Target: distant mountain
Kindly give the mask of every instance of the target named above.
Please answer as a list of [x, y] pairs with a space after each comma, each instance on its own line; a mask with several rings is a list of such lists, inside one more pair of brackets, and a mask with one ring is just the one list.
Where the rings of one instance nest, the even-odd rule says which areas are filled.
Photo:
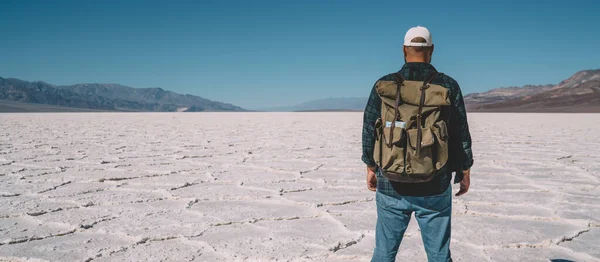
[[487, 91], [488, 92], [470, 94], [464, 97], [466, 104], [489, 104], [522, 97], [534, 95], [543, 92], [548, 91], [554, 87], [554, 85], [527, 85], [522, 87], [506, 87], [494, 89]]
[[363, 111], [366, 105], [367, 98], [327, 98], [307, 102], [300, 104], [287, 107], [282, 107], [264, 108], [259, 111], [279, 111], [283, 112], [304, 111]]
[[600, 69], [595, 70], [587, 70], [578, 72], [571, 77], [563, 81], [556, 85], [532, 86], [516, 87], [495, 89], [482, 93], [470, 94], [464, 97], [469, 111], [498, 112], [600, 112]]
[[[164, 112], [238, 111], [246, 111], [241, 108], [233, 105], [209, 100], [198, 96], [180, 94], [158, 88], [135, 88], [114, 84], [79, 84], [68, 86], [57, 86], [42, 82], [30, 82], [17, 79], [0, 77], [0, 100], [5, 100], [30, 104], [38, 104], [49, 105], [62, 108], [64, 107], [103, 111], [139, 111]], [[26, 105], [23, 110], [42, 111], [47, 107], [37, 107]]]

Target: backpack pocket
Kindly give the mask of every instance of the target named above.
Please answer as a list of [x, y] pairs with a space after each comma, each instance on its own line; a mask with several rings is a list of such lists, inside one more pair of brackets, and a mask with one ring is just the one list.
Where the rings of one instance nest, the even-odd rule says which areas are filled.
[[[399, 174], [404, 173], [405, 161], [405, 142], [406, 136], [403, 128], [399, 127], [394, 127], [394, 130], [390, 127], [384, 127], [376, 124], [376, 135], [378, 136], [374, 150], [374, 158], [376, 162], [384, 171]], [[391, 148], [390, 145], [390, 140], [391, 142]]]
[[408, 143], [406, 155], [406, 173], [410, 176], [427, 176], [431, 175], [436, 171], [436, 167], [434, 165], [434, 151], [435, 137], [431, 129], [432, 128], [422, 128], [422, 137], [420, 151], [417, 153], [417, 129], [413, 129], [407, 130], [408, 139]]
[[442, 169], [446, 164], [448, 160], [448, 154], [449, 156], [448, 147], [448, 141], [449, 137], [446, 123], [443, 121], [437, 121], [432, 128], [433, 133], [435, 136], [436, 151], [435, 152], [436, 159], [435, 168], [438, 170]]

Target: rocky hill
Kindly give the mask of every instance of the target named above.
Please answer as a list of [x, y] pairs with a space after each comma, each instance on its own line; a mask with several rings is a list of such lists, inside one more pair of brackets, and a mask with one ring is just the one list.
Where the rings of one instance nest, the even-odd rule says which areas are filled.
[[[10, 101], [31, 104], [37, 104], [102, 111], [127, 111], [170, 112], [183, 111], [187, 112], [216, 111], [246, 111], [241, 108], [230, 104], [213, 101], [197, 96], [180, 94], [158, 88], [135, 88], [114, 84], [79, 84], [68, 86], [57, 86], [43, 82], [30, 82], [17, 79], [0, 77], [0, 100]], [[26, 108], [43, 108], [48, 107], [33, 107], [29, 106]]]
[[600, 112], [600, 69], [594, 70], [586, 70], [578, 72], [571, 77], [555, 85], [532, 86], [501, 88], [495, 89], [482, 93], [476, 93], [465, 96], [465, 101], [469, 111], [474, 112], [480, 111], [481, 112]]

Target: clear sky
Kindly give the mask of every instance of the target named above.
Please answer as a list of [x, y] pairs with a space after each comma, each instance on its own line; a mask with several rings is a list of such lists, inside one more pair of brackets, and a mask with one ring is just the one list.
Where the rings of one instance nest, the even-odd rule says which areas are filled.
[[73, 1], [0, 0], [0, 76], [17, 78], [31, 81], [39, 80], [59, 85], [82, 83], [117, 83], [134, 87], [159, 87], [181, 93], [188, 93], [253, 109], [271, 106], [291, 105], [314, 99], [332, 97], [366, 97], [375, 81], [381, 76], [398, 70], [403, 64], [402, 45], [405, 31], [412, 26], [421, 25], [429, 28], [436, 46], [433, 61], [438, 70], [454, 77], [460, 84], [465, 94], [504, 86], [557, 83], [580, 70], [600, 68], [600, 1], [363, 1], [341, 0], [265, 1], [137, 1], [133, 0]]

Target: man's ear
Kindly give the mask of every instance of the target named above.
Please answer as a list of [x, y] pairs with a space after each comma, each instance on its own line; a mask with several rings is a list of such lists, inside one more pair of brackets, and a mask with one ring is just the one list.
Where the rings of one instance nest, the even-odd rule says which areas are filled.
[[407, 56], [407, 48], [408, 47], [404, 46], [403, 47], [404, 58], [408, 57]]
[[431, 63], [434, 50], [434, 46], [432, 43], [431, 49], [429, 55], [429, 63]]

